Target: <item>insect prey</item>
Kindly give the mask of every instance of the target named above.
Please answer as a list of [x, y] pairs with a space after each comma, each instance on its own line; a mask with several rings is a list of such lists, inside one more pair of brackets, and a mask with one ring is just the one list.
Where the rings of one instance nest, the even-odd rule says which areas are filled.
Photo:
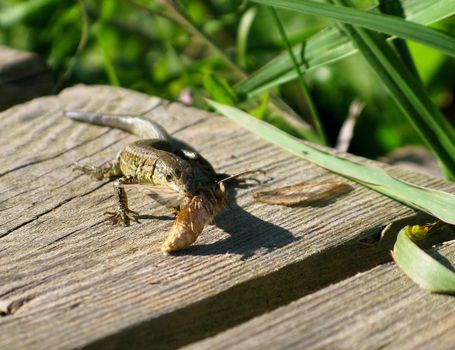
[[161, 251], [167, 254], [187, 247], [194, 243], [203, 230], [206, 225], [211, 222], [213, 218], [227, 206], [227, 195], [224, 182], [219, 182], [216, 186], [203, 189], [191, 199], [189, 203], [180, 210], [167, 238], [161, 247]]

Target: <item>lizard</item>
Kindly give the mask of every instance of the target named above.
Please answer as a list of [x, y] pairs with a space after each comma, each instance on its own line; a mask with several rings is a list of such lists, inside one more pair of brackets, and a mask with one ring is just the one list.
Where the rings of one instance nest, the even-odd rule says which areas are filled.
[[173, 145], [172, 139], [160, 124], [140, 116], [121, 114], [94, 113], [74, 111], [65, 111], [64, 115], [73, 120], [103, 126], [107, 126], [124, 130], [140, 137], [141, 139], [129, 144], [118, 153], [116, 158], [97, 166], [86, 164], [75, 164], [73, 169], [80, 171], [98, 180], [106, 179], [115, 180], [113, 184], [117, 201], [117, 210], [113, 212], [106, 212], [113, 224], [129, 225], [131, 220], [138, 222], [139, 214], [128, 207], [128, 200], [125, 187], [130, 186], [140, 187], [155, 200], [176, 213], [189, 202], [196, 192], [205, 187], [215, 184], [225, 174], [217, 174], [211, 164], [197, 152]]

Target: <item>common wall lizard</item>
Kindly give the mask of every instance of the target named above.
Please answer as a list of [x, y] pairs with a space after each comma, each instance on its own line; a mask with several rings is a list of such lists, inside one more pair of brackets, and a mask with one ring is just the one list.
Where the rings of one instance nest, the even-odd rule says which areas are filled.
[[195, 151], [175, 147], [171, 138], [161, 125], [153, 121], [138, 116], [66, 111], [65, 116], [78, 121], [121, 129], [139, 136], [141, 139], [128, 145], [120, 151], [115, 159], [98, 166], [83, 164], [76, 164], [74, 168], [97, 179], [116, 179], [114, 184], [117, 200], [117, 212], [108, 212], [110, 218], [114, 224], [122, 224], [126, 226], [133, 220], [137, 221], [138, 213], [128, 208], [128, 201], [125, 186], [138, 186], [158, 202], [177, 212], [190, 200], [197, 191], [216, 182], [223, 175], [218, 175], [208, 161]]

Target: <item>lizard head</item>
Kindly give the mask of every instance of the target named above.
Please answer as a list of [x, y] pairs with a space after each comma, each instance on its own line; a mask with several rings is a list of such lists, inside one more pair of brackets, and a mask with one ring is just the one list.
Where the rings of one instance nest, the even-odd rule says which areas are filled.
[[170, 169], [166, 172], [165, 177], [167, 183], [169, 187], [185, 196], [193, 196], [196, 190], [194, 179], [194, 175], [193, 168], [189, 165], [186, 167], [182, 167], [175, 169]]
[[161, 157], [162, 166], [160, 171], [161, 177], [160, 182], [164, 184], [169, 188], [178, 193], [186, 197], [192, 197], [197, 189], [195, 178], [194, 170], [190, 163], [177, 156], [169, 154], [169, 157]]

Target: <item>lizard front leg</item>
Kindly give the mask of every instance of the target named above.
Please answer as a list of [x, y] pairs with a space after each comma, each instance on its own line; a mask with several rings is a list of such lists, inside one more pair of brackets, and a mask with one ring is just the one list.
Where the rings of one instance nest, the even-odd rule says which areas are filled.
[[123, 177], [115, 181], [113, 185], [116, 193], [117, 201], [117, 212], [105, 212], [112, 224], [119, 224], [125, 226], [129, 226], [130, 220], [134, 220], [135, 222], [139, 222], [137, 216], [138, 218], [139, 213], [128, 208], [128, 201], [126, 191], [123, 185], [132, 185], [138, 183], [137, 179], [130, 177]]

